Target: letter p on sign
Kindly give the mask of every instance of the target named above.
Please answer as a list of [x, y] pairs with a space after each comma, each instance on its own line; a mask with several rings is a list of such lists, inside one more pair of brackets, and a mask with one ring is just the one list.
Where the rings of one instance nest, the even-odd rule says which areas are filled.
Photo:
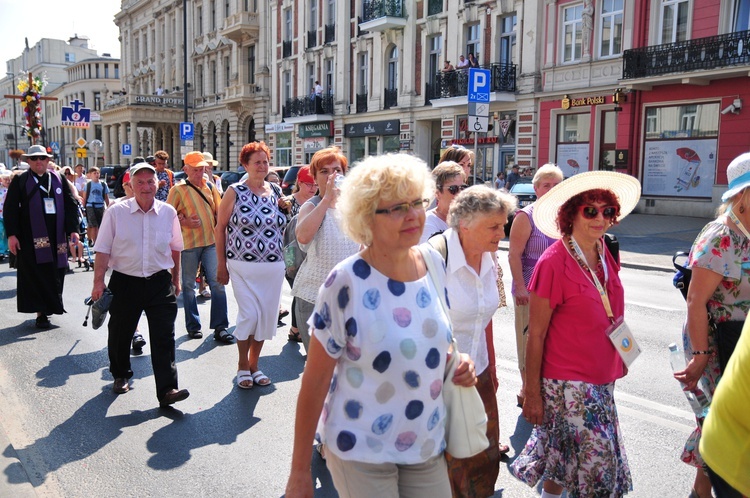
[[469, 75], [468, 102], [489, 102], [490, 98], [491, 75], [489, 70], [473, 68], [469, 69]]

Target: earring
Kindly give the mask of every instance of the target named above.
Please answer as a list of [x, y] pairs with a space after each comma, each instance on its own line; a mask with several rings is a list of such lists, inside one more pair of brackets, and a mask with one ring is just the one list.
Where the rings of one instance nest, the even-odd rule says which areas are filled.
[[743, 204], [742, 203], [739, 207], [739, 210], [740, 214], [744, 214], [745, 210], [745, 208]]

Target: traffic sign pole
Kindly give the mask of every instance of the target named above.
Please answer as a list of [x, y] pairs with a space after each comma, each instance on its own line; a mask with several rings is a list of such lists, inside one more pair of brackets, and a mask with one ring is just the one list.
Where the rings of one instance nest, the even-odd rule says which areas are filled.
[[473, 133], [474, 143], [474, 148], [473, 175], [475, 180], [478, 158], [478, 136], [481, 131], [487, 133], [491, 84], [491, 72], [485, 69], [469, 68], [468, 100], [469, 130]]

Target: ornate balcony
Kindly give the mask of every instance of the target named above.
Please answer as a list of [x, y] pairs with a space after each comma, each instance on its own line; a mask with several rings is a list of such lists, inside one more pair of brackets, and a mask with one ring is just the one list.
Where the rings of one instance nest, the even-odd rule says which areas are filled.
[[328, 94], [321, 97], [312, 97], [308, 96], [295, 98], [287, 100], [282, 109], [282, 118], [295, 118], [307, 116], [326, 115], [334, 115], [333, 106], [334, 100], [333, 95]]
[[324, 43], [329, 44], [327, 43], [331, 43], [335, 41], [335, 24], [327, 24], [326, 26], [325, 24], [324, 35]]
[[679, 42], [625, 50], [623, 56], [623, 79], [644, 78], [700, 70], [708, 70], [731, 66], [737, 66], [750, 64], [750, 31], [743, 31]]
[[404, 9], [403, 0], [365, 0], [363, 4], [363, 16], [362, 21], [359, 26], [360, 30], [375, 31], [384, 31], [388, 29], [403, 28], [406, 24], [406, 14]]
[[382, 107], [386, 110], [398, 106], [398, 94], [397, 89], [385, 89], [384, 102], [384, 106]]
[[257, 14], [253, 12], [239, 12], [229, 16], [225, 19], [224, 24], [220, 32], [221, 35], [229, 39], [238, 43], [252, 39], [257, 39], [259, 34], [259, 24]]
[[[436, 73], [434, 83], [426, 85], [427, 99], [431, 100], [458, 97], [465, 97], [468, 93], [468, 82], [469, 70], [455, 70], [453, 71]], [[489, 69], [491, 73], [491, 92], [507, 92], [514, 93], [516, 90], [516, 74], [517, 66], [513, 64], [494, 63], [489, 66], [483, 66], [484, 69]]]
[[307, 31], [307, 46], [306, 44], [307, 49], [311, 49], [317, 46], [318, 45], [317, 40], [317, 30]]
[[368, 93], [362, 94], [356, 94], [356, 113], [366, 113], [368, 106]]
[[293, 41], [289, 40], [287, 41], [283, 41], [282, 44], [282, 57], [284, 58], [291, 57], [292, 53], [292, 42]]

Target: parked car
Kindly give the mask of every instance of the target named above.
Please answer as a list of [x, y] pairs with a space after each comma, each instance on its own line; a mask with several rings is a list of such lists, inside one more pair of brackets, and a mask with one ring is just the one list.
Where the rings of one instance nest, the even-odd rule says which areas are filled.
[[232, 184], [237, 183], [244, 174], [236, 171], [225, 171], [220, 174], [222, 190], [226, 192], [228, 188]]
[[[515, 196], [518, 202], [518, 206], [517, 210], [527, 206], [536, 201], [537, 197], [534, 190], [531, 177], [521, 177], [513, 186], [510, 191], [510, 194]], [[515, 212], [508, 216], [508, 220], [505, 226], [505, 230], [506, 236], [509, 236], [513, 221], [515, 216]]]
[[[269, 169], [269, 173], [274, 172], [281, 178], [283, 184], [283, 180], [290, 169], [290, 167], [284, 166], [279, 167], [273, 167]], [[245, 182], [249, 176], [245, 172], [239, 180], [241, 182]], [[284, 190], [282, 185], [282, 193], [285, 195], [289, 195], [291, 192], [291, 186], [288, 192]], [[296, 179], [296, 173], [295, 176]]]
[[289, 167], [282, 179], [282, 186], [281, 184], [282, 192], [286, 195], [290, 195], [294, 186], [296, 182], [298, 171], [305, 165], [296, 165]]
[[106, 181], [108, 187], [114, 198], [116, 191], [120, 191], [123, 189], [118, 188], [118, 184], [121, 185], [122, 180], [122, 176], [129, 166], [119, 165], [103, 166], [100, 171], [100, 180]]
[[181, 180], [185, 179], [186, 177], [186, 173], [183, 171], [176, 171], [178, 172], [174, 172], [174, 182], [175, 184]]

